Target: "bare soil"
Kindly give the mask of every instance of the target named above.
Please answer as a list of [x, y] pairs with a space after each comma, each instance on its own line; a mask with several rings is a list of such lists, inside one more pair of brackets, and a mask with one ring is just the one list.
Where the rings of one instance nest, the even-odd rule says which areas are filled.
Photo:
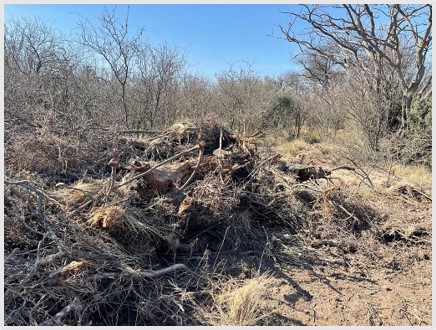
[[[374, 237], [361, 237], [356, 240], [362, 240], [354, 253], [345, 253], [336, 247], [321, 246], [324, 261], [319, 264], [309, 264], [302, 267], [289, 266], [284, 262], [279, 263], [280, 272], [271, 279], [273, 294], [272, 307], [275, 311], [279, 322], [283, 325], [309, 325], [324, 326], [328, 325], [355, 326], [367, 325], [406, 326], [432, 326], [431, 308], [432, 304], [432, 252], [430, 239], [419, 239], [415, 242], [410, 241], [396, 240], [386, 242], [374, 240]], [[396, 227], [421, 226], [431, 228], [431, 204], [417, 202], [400, 195], [396, 196], [387, 193], [379, 196], [378, 202], [371, 204], [376, 211], [385, 215], [386, 223]]]

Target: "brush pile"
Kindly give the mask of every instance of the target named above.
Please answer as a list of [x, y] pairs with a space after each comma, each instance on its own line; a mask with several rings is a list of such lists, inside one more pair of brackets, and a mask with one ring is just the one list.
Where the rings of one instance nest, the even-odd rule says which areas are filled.
[[[216, 124], [181, 123], [141, 140], [130, 140], [113, 135], [111, 145], [118, 145], [121, 151], [108, 153], [102, 148], [101, 158], [105, 160], [105, 166], [91, 171], [101, 176], [84, 174], [80, 179], [59, 181], [59, 176], [45, 177], [42, 172], [15, 172], [8, 167], [5, 188], [5, 325], [187, 325], [204, 324], [196, 314], [197, 306], [210, 303], [207, 293], [211, 279], [240, 271], [237, 263], [239, 254], [269, 255], [265, 251], [270, 239], [264, 227], [280, 226], [292, 233], [297, 233], [316, 206], [319, 196], [296, 184], [296, 178], [285, 171], [277, 155], [258, 153], [255, 142], [260, 133], [249, 136], [233, 133]], [[358, 227], [357, 221], [347, 215], [350, 226]], [[81, 158], [84, 167], [88, 169], [93, 165]], [[94, 164], [101, 167], [101, 160]]]

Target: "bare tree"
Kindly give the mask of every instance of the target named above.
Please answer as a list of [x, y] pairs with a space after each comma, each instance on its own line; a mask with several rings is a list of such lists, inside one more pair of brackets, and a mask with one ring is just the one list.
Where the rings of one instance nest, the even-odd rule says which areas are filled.
[[135, 52], [142, 35], [142, 28], [133, 38], [129, 32], [129, 11], [123, 22], [119, 23], [116, 14], [116, 7], [111, 11], [105, 10], [100, 17], [100, 26], [96, 27], [88, 20], [83, 17], [79, 22], [80, 29], [78, 42], [89, 49], [102, 58], [109, 67], [114, 77], [119, 84], [121, 89], [121, 103], [124, 114], [124, 124], [128, 129], [130, 125], [129, 118], [129, 108], [127, 98], [127, 92], [128, 80], [131, 74]]
[[[423, 89], [428, 88], [429, 81], [424, 80], [427, 71], [426, 58], [431, 48], [431, 29], [432, 23], [431, 4], [415, 5], [390, 4], [386, 5], [370, 5], [366, 4], [358, 5], [343, 4], [330, 6], [314, 5], [302, 5], [301, 13], [287, 12], [291, 17], [291, 21], [288, 26], [280, 26], [281, 31], [289, 42], [298, 44], [302, 51], [310, 51], [333, 61], [346, 69], [357, 64], [365, 62], [365, 66], [359, 66], [377, 73], [387, 66], [395, 72], [399, 80], [403, 95], [403, 103], [401, 117], [401, 130], [406, 127], [408, 112], [411, 106], [413, 97], [421, 93]], [[293, 25], [298, 20], [306, 24], [309, 28], [298, 37], [293, 31]], [[326, 44], [334, 44], [335, 48], [326, 48]], [[412, 58], [405, 54], [413, 54]]]
[[62, 50], [62, 37], [53, 28], [36, 16], [34, 19], [23, 18], [9, 20], [5, 26], [5, 40], [4, 44], [5, 52], [5, 67], [14, 68], [24, 75], [37, 74], [37, 75], [47, 73], [57, 60], [59, 54]]
[[35, 117], [37, 112], [30, 109], [37, 107], [49, 109], [58, 113], [67, 112], [71, 102], [71, 89], [69, 85], [80, 62], [74, 55], [75, 51], [69, 47], [65, 36], [37, 17], [32, 19], [26, 18], [20, 18], [9, 20], [5, 25], [5, 36], [4, 40], [5, 54], [5, 77], [8, 82], [5, 86], [5, 105], [7, 113], [14, 116], [25, 117], [30, 120]]
[[401, 107], [401, 89], [399, 86], [398, 80], [393, 77], [393, 72], [386, 72], [387, 76], [380, 80], [380, 91], [370, 82], [375, 80], [366, 76], [368, 73], [357, 68], [350, 70], [344, 78], [343, 83], [336, 95], [337, 100], [336, 106], [342, 108], [345, 115], [354, 125], [361, 139], [370, 151], [380, 151], [380, 140], [389, 133], [390, 115], [396, 108]]
[[[321, 87], [321, 93], [326, 93], [333, 83], [338, 80], [338, 76], [342, 74], [341, 69], [336, 62], [332, 58], [328, 57], [324, 57], [317, 53], [312, 51], [308, 51], [308, 52], [297, 55], [297, 64], [301, 65], [304, 69], [301, 75], [305, 78], [310, 82], [315, 84]], [[330, 48], [327, 45], [326, 48]]]
[[183, 78], [177, 99], [178, 116], [189, 118], [195, 117], [196, 118], [204, 118], [209, 114], [215, 112], [215, 104], [214, 95], [216, 91], [215, 87], [210, 80], [205, 77], [194, 75], [187, 75]]
[[231, 129], [246, 130], [250, 128], [259, 128], [266, 112], [269, 110], [273, 101], [272, 94], [268, 93], [261, 77], [254, 72], [251, 64], [244, 62], [246, 67], [243, 66], [238, 69], [233, 65], [226, 71], [224, 71], [217, 75], [218, 89], [217, 93], [221, 107], [224, 111], [223, 116], [228, 123]]
[[167, 126], [174, 120], [175, 114], [175, 98], [178, 86], [183, 77], [185, 68], [185, 59], [183, 55], [177, 48], [173, 48], [164, 43], [157, 47], [152, 47], [146, 44], [142, 44], [137, 47], [136, 63], [137, 71], [135, 74], [135, 94], [134, 98], [139, 105], [139, 111], [137, 124], [137, 128], [139, 128], [147, 123], [148, 128], [153, 128], [156, 126]]

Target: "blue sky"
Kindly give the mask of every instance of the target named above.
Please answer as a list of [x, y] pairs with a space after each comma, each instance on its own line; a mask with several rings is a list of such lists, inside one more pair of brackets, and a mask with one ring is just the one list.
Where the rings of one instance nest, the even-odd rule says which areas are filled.
[[[134, 33], [141, 25], [145, 30], [145, 39], [155, 46], [164, 41], [170, 45], [179, 47], [185, 52], [190, 71], [212, 77], [217, 73], [229, 68], [230, 64], [243, 60], [247, 61], [252, 64], [255, 71], [262, 75], [276, 75], [294, 69], [295, 65], [291, 61], [291, 52], [295, 55], [299, 50], [286, 41], [268, 35], [273, 33], [280, 36], [277, 24], [287, 24], [288, 16], [279, 12], [288, 10], [297, 5], [223, 5], [214, 5], [210, 4], [198, 5], [162, 5], [140, 4], [130, 6], [130, 23]], [[78, 13], [97, 25], [99, 14], [105, 9], [104, 5], [77, 5], [5, 5], [5, 21], [12, 17], [39, 17], [50, 22], [56, 28], [69, 32], [75, 28], [78, 17]], [[127, 5], [117, 5], [117, 13], [120, 18], [126, 17]], [[111, 9], [116, 5], [107, 5], [107, 9]]]

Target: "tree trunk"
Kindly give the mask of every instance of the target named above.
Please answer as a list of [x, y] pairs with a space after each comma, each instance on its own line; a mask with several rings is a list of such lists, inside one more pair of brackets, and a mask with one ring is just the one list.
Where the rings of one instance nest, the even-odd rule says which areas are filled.
[[405, 94], [403, 97], [402, 107], [401, 116], [401, 124], [400, 131], [402, 131], [407, 130], [408, 126], [407, 120], [409, 111], [411, 110], [413, 96], [409, 94]]
[[128, 118], [128, 110], [126, 102], [126, 88], [125, 84], [122, 84], [122, 100], [124, 112], [125, 118], [125, 125], [127, 129], [129, 129]]

